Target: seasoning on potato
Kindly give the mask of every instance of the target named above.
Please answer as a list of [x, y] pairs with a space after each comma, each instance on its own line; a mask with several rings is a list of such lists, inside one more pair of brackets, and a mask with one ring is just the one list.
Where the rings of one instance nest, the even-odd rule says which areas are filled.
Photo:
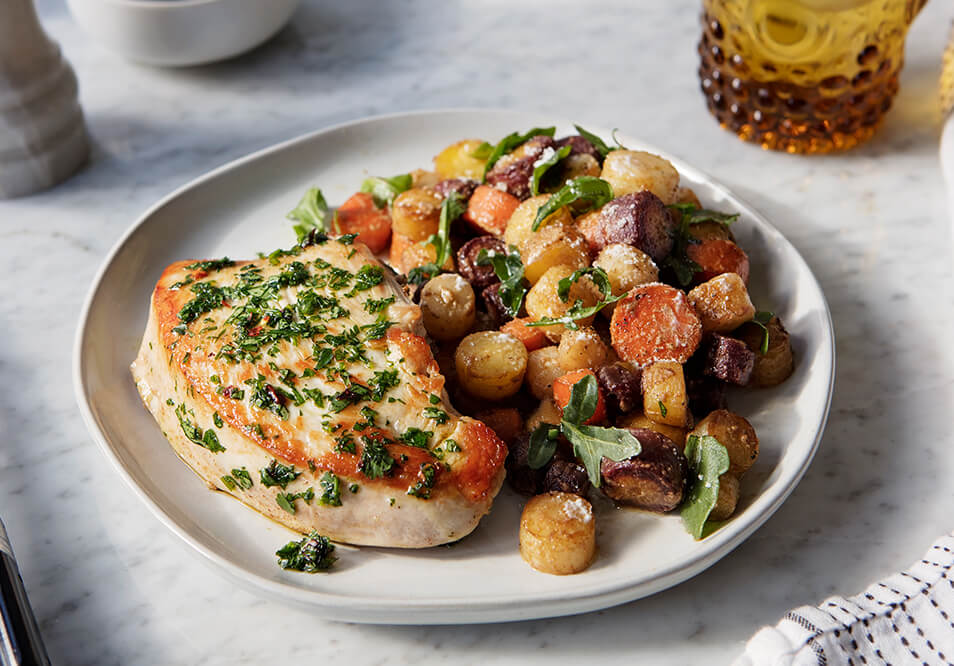
[[531, 498], [525, 506], [520, 520], [519, 539], [521, 556], [535, 569], [544, 573], [563, 575], [578, 573], [586, 569], [593, 560], [596, 549], [596, 536], [594, 515], [592, 505], [580, 495], [562, 492], [549, 492]]

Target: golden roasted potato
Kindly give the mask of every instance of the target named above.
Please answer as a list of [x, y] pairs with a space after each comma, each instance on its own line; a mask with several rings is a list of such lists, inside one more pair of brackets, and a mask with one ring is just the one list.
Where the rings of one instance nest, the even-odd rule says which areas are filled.
[[727, 450], [731, 465], [726, 473], [741, 479], [757, 458], [759, 450], [759, 442], [755, 431], [751, 424], [743, 417], [729, 410], [721, 409], [712, 412], [698, 423], [689, 434], [699, 436], [711, 436], [718, 440]]
[[[427, 240], [413, 241], [401, 251], [401, 257], [399, 266], [403, 272], [407, 272], [414, 268], [422, 266], [436, 261], [436, 248]], [[453, 257], [450, 253], [441, 269], [447, 271], [454, 271]], [[392, 240], [392, 249], [397, 240], [404, 237], [397, 235]]]
[[558, 362], [564, 372], [583, 369], [595, 370], [606, 364], [610, 357], [609, 349], [598, 333], [591, 327], [583, 327], [576, 330], [568, 330], [562, 335], [558, 347]]
[[431, 190], [415, 187], [399, 194], [392, 203], [392, 232], [417, 241], [425, 240], [438, 231], [442, 198], [438, 194]]
[[640, 411], [637, 410], [624, 415], [617, 420], [617, 427], [639, 429], [646, 429], [655, 431], [669, 438], [680, 450], [684, 449], [688, 430], [683, 427], [672, 426], [652, 420]]
[[[647, 254], [630, 245], [619, 243], [613, 243], [605, 247], [600, 251], [593, 264], [606, 272], [612, 287], [614, 297], [627, 292], [639, 285], [658, 281], [659, 273], [657, 266]], [[610, 308], [605, 308], [604, 313], [611, 314]]]
[[416, 169], [410, 172], [412, 179], [412, 187], [417, 188], [433, 188], [439, 182], [442, 180], [441, 176], [435, 172], [422, 169]]
[[562, 161], [562, 166], [563, 170], [561, 175], [563, 182], [585, 176], [599, 177], [601, 169], [598, 161], [591, 155], [584, 153], [576, 153], [570, 155]]
[[682, 365], [675, 361], [659, 361], [644, 368], [642, 378], [643, 385], [644, 413], [648, 418], [659, 423], [683, 428], [688, 422], [687, 393]]
[[482, 179], [486, 160], [477, 158], [473, 156], [474, 151], [484, 142], [479, 139], [467, 139], [452, 144], [443, 149], [434, 159], [435, 170], [442, 179], [461, 178]]
[[550, 492], [530, 498], [525, 506], [521, 518], [519, 536], [521, 557], [535, 569], [542, 572], [559, 575], [578, 573], [586, 569], [594, 558], [596, 547], [595, 521], [592, 506], [587, 500], [575, 494], [560, 492]]
[[694, 191], [689, 187], [680, 185], [676, 190], [674, 203], [688, 204], [692, 204], [698, 208], [702, 208], [701, 203]]
[[525, 242], [521, 250], [521, 257], [525, 267], [525, 278], [534, 285], [549, 268], [559, 265], [567, 265], [575, 270], [589, 266], [589, 251], [587, 242], [580, 232], [571, 226], [552, 224], [542, 228]]
[[539, 209], [549, 198], [550, 194], [544, 194], [524, 200], [513, 212], [507, 224], [503, 237], [506, 244], [515, 246], [518, 250], [522, 250], [523, 246], [532, 236], [551, 224], [567, 226], [572, 226], [573, 220], [569, 211], [565, 206], [559, 209], [544, 219], [536, 233], [531, 229]]
[[[588, 275], [583, 276], [572, 284], [565, 302], [559, 297], [559, 280], [571, 276], [574, 270], [571, 266], [562, 265], [549, 268], [528, 292], [525, 301], [525, 306], [530, 317], [535, 321], [547, 318], [556, 318], [565, 314], [578, 299], [587, 307], [595, 305], [601, 300], [601, 294]], [[547, 337], [558, 342], [566, 327], [561, 324], [552, 324], [541, 327]], [[576, 321], [579, 326], [589, 326], [595, 317], [591, 316]]]
[[630, 150], [616, 150], [609, 153], [605, 158], [600, 177], [609, 182], [616, 197], [648, 189], [666, 204], [674, 203], [679, 182], [679, 174], [668, 160], [647, 152]]
[[476, 315], [475, 306], [475, 295], [470, 283], [456, 273], [446, 273], [437, 276], [428, 281], [421, 290], [420, 303], [425, 329], [434, 339], [442, 341], [452, 340], [461, 338], [473, 327]]
[[558, 425], [562, 419], [562, 410], [551, 397], [541, 401], [539, 405], [530, 415], [527, 419], [525, 425], [526, 432], [532, 432], [543, 423], [547, 423], [553, 425]]
[[761, 327], [753, 323], [748, 323], [739, 329], [738, 335], [756, 355], [755, 364], [750, 383], [760, 387], [770, 387], [780, 384], [788, 378], [794, 370], [794, 357], [789, 334], [777, 317], [773, 317], [766, 325], [769, 338], [766, 354], [762, 354], [761, 349], [765, 333]]
[[687, 295], [689, 301], [699, 315], [704, 333], [732, 331], [752, 319], [756, 311], [750, 299], [746, 286], [741, 277], [734, 273], [723, 273], [693, 288]]
[[552, 398], [552, 387], [554, 379], [565, 374], [559, 362], [558, 346], [548, 346], [529, 352], [527, 365], [526, 380], [532, 394], [540, 400]]
[[734, 513], [739, 499], [739, 494], [740, 488], [739, 479], [730, 473], [725, 473], [720, 476], [719, 481], [719, 491], [716, 502], [709, 516], [709, 520], [726, 520]]
[[496, 400], [508, 397], [516, 393], [522, 384], [527, 366], [528, 354], [523, 343], [509, 335], [496, 331], [481, 331], [469, 335], [462, 340], [455, 353], [455, 364], [460, 384], [464, 390], [474, 396], [490, 400]]

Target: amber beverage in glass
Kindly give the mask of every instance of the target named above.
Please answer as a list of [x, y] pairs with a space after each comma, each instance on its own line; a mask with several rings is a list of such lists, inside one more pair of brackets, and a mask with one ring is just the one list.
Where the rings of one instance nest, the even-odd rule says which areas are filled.
[[701, 83], [708, 107], [723, 127], [765, 148], [797, 153], [820, 153], [850, 148], [871, 137], [896, 95], [908, 26], [927, 0], [703, 0], [703, 33], [699, 46]]

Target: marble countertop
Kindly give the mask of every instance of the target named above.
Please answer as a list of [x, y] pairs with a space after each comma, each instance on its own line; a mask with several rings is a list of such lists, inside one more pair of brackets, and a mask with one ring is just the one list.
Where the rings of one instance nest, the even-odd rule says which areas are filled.
[[[705, 110], [695, 73], [699, 2], [602, 2], [598, 12], [574, 0], [468, 3], [307, 0], [288, 27], [266, 46], [229, 63], [176, 71], [137, 67], [107, 52], [80, 32], [61, 0], [38, 0], [42, 21], [75, 67], [95, 148], [90, 165], [68, 183], [38, 196], [0, 203], [0, 264], [6, 267], [0, 304], [0, 387], [0, 506], [52, 658], [58, 664], [286, 663], [347, 657], [354, 663], [540, 664], [597, 655], [608, 663], [729, 663], [760, 624], [773, 623], [788, 609], [836, 593], [850, 594], [917, 559], [935, 538], [954, 529], [954, 436], [948, 418], [954, 402], [954, 352], [947, 342], [954, 327], [952, 245], [937, 157], [939, 123], [935, 103], [941, 53], [954, 8], [940, 0], [930, 3], [911, 31], [900, 96], [875, 140], [849, 154], [811, 158], [764, 152], [720, 130]], [[837, 334], [838, 369], [832, 413], [819, 453], [801, 484], [774, 517], [733, 553], [694, 580], [641, 601], [585, 616], [501, 625], [422, 627], [361, 626], [332, 623], [237, 588], [203, 564], [138, 502], [87, 435], [74, 401], [70, 375], [72, 341], [82, 300], [96, 269], [117, 238], [148, 205], [193, 177], [238, 156], [313, 129], [371, 114], [451, 106], [485, 106], [551, 110], [557, 115], [626, 129], [714, 174], [761, 210], [792, 240], [816, 273], [829, 299]]]

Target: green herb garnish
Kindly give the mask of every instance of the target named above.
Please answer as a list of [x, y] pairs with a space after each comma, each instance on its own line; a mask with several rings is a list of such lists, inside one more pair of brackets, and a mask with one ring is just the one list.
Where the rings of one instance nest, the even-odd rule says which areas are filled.
[[436, 481], [437, 467], [432, 463], [421, 463], [420, 468], [420, 480], [407, 489], [406, 494], [417, 497], [421, 499], [429, 499], [431, 490], [434, 486]]
[[276, 552], [279, 566], [284, 569], [312, 573], [329, 569], [337, 559], [333, 554], [335, 547], [328, 538], [312, 531], [309, 535], [298, 541], [291, 541]]
[[582, 300], [576, 299], [569, 309], [562, 316], [554, 318], [544, 318], [537, 321], [526, 323], [527, 326], [542, 326], [560, 324], [571, 330], [575, 330], [579, 328], [577, 321], [594, 315], [607, 306], [623, 298], [625, 294], [613, 297], [611, 284], [607, 275], [604, 270], [598, 267], [586, 267], [575, 271], [569, 276], [560, 280], [558, 284], [558, 296], [563, 302], [567, 302], [571, 286], [585, 275], [589, 275], [600, 291], [602, 300], [593, 306], [585, 306]]
[[375, 177], [371, 177], [364, 180], [361, 185], [360, 190], [362, 192], [371, 194], [376, 207], [382, 208], [390, 204], [397, 195], [411, 188], [413, 181], [411, 174], [401, 174], [391, 178]]
[[379, 478], [390, 474], [396, 463], [385, 446], [384, 442], [377, 438], [361, 436], [363, 446], [358, 468], [367, 478], [372, 479]]
[[608, 146], [600, 137], [584, 129], [578, 125], [574, 125], [579, 135], [588, 140], [595, 148], [602, 158], [605, 158], [609, 152], [621, 149], [626, 149], [616, 139], [614, 129], [613, 133], [613, 139], [617, 145], [613, 147]]
[[757, 311], [751, 321], [762, 329], [763, 333], [762, 341], [760, 347], [760, 353], [763, 355], [767, 354], [770, 340], [770, 333], [767, 325], [774, 316], [774, 313], [769, 311]]
[[440, 273], [443, 267], [451, 253], [450, 228], [452, 222], [462, 215], [466, 209], [458, 193], [452, 191], [442, 203], [440, 213], [438, 233], [430, 236], [428, 240], [435, 249], [435, 261], [415, 268], [408, 272], [407, 278], [410, 283], [417, 285], [421, 285]]
[[207, 272], [212, 272], [224, 268], [233, 266], [235, 262], [227, 257], [220, 258], [222, 259], [198, 261], [188, 265], [184, 268], [187, 270], [195, 270]]
[[552, 195], [538, 211], [532, 226], [532, 231], [537, 231], [544, 219], [561, 208], [579, 201], [587, 202], [587, 206], [581, 212], [602, 206], [614, 198], [610, 184], [606, 181], [593, 176], [582, 176], [570, 181]]
[[571, 145], [565, 145], [545, 158], [535, 163], [531, 181], [531, 192], [534, 197], [539, 194], [540, 182], [545, 174], [554, 166], [569, 155], [572, 149]]
[[260, 469], [260, 479], [262, 484], [267, 487], [279, 486], [284, 490], [289, 483], [295, 480], [301, 474], [295, 470], [294, 466], [286, 465], [278, 462], [277, 459], [273, 459], [266, 468]]
[[329, 207], [320, 189], [314, 187], [307, 190], [295, 209], [287, 213], [287, 218], [298, 222], [293, 228], [297, 236], [297, 242], [301, 243], [311, 230], [316, 230], [326, 233], [331, 231], [328, 225], [328, 217]]
[[443, 410], [433, 407], [426, 407], [423, 411], [424, 418], [433, 419], [438, 425], [442, 425], [448, 422], [449, 418], [448, 414]]
[[195, 413], [187, 409], [185, 403], [180, 403], [176, 409], [175, 412], [181, 428], [186, 437], [194, 443], [205, 448], [214, 453], [222, 452], [227, 449], [221, 445], [215, 432], [210, 428], [204, 431], [193, 422], [189, 417], [190, 413], [193, 417]]
[[530, 434], [527, 456], [528, 466], [532, 469], [541, 469], [549, 463], [555, 453], [558, 443], [559, 432], [559, 427], [548, 423], [543, 423]]
[[519, 253], [511, 246], [506, 253], [490, 253], [484, 248], [478, 253], [477, 262], [478, 266], [492, 265], [495, 273], [501, 282], [498, 294], [509, 316], [514, 318], [518, 316], [523, 300], [528, 290], [524, 282], [524, 267]]
[[410, 427], [398, 437], [399, 441], [403, 444], [427, 450], [430, 439], [434, 433], [430, 431], [424, 431], [415, 427]]
[[698, 242], [690, 235], [690, 225], [707, 221], [717, 222], [725, 226], [729, 226], [733, 222], [738, 219], [739, 214], [727, 214], [705, 209], [701, 209], [690, 203], [678, 203], [667, 206], [672, 210], [677, 211], [681, 214], [679, 223], [674, 230], [672, 251], [662, 260], [662, 265], [671, 269], [680, 285], [684, 287], [690, 284], [695, 274], [703, 269], [688, 256], [688, 247]]
[[327, 506], [341, 506], [340, 491], [340, 480], [335, 474], [329, 471], [324, 473], [319, 482], [319, 484], [322, 490], [322, 494], [319, 499], [319, 504]]
[[[550, 127], [546, 128], [534, 128], [523, 134], [516, 132], [510, 134], [499, 141], [490, 153], [488, 157], [485, 165], [483, 177], [486, 181], [486, 175], [498, 160], [506, 154], [512, 151], [535, 136], [543, 135], [551, 137], [555, 135], [555, 127]], [[484, 147], [481, 146], [477, 148], [479, 150]]]
[[689, 464], [690, 478], [694, 479], [691, 489], [681, 508], [681, 516], [688, 532], [697, 540], [702, 538], [706, 522], [716, 504], [719, 492], [719, 484], [721, 475], [728, 471], [730, 462], [726, 448], [714, 437], [689, 435], [684, 451]]

